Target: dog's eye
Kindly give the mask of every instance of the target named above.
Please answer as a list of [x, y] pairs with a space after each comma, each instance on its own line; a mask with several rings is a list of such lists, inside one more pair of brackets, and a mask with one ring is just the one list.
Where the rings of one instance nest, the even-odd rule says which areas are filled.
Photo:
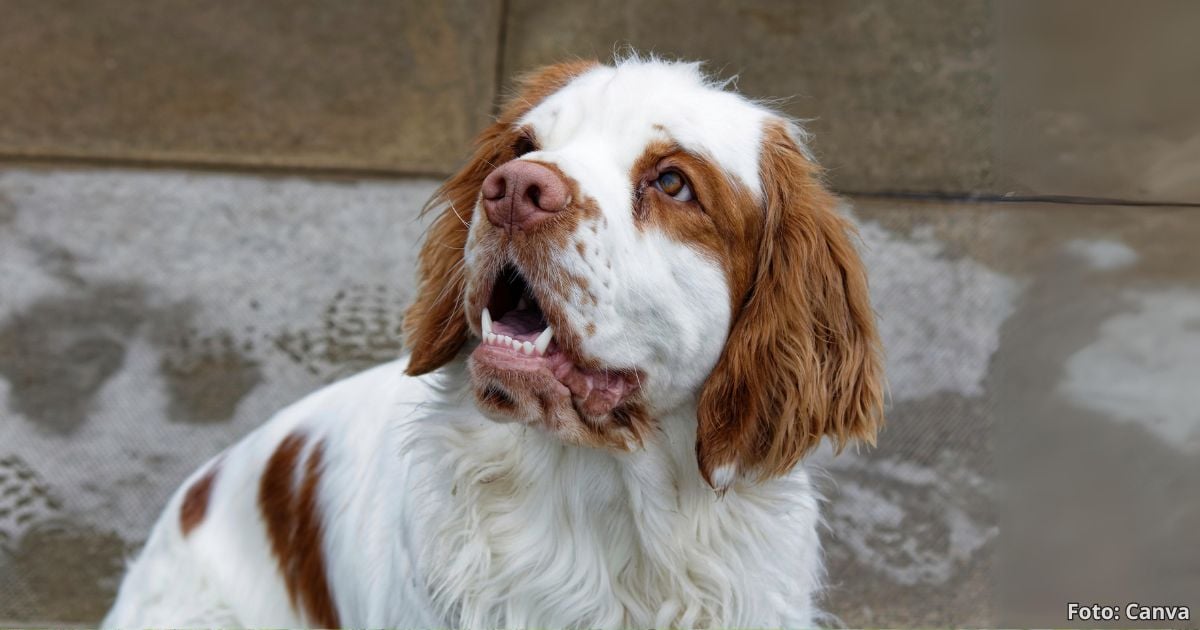
[[693, 194], [690, 186], [684, 176], [679, 171], [673, 170], [667, 170], [660, 174], [658, 178], [654, 183], [657, 188], [674, 199], [683, 202], [693, 200]]
[[521, 134], [513, 144], [513, 148], [514, 156], [518, 158], [533, 151], [538, 150], [532, 137], [527, 134]]

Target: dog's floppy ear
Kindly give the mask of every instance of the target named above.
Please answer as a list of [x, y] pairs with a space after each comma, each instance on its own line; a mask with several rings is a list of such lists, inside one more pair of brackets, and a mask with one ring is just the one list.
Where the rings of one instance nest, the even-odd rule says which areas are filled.
[[419, 258], [419, 279], [416, 299], [406, 312], [404, 330], [407, 346], [412, 350], [406, 373], [417, 376], [437, 369], [454, 358], [468, 338], [469, 328], [462, 306], [466, 280], [463, 258], [469, 230], [483, 181], [492, 170], [511, 158], [516, 134], [514, 124], [531, 108], [575, 77], [598, 64], [594, 61], [573, 61], [545, 67], [523, 77], [495, 122], [478, 136], [474, 154], [464, 167], [443, 184], [421, 211], [422, 215], [438, 213], [426, 234]]
[[462, 309], [466, 279], [463, 259], [468, 233], [482, 182], [502, 157], [500, 143], [503, 130], [499, 123], [494, 123], [478, 137], [476, 152], [467, 164], [441, 186], [421, 211], [422, 216], [432, 212], [439, 212], [427, 231], [419, 257], [419, 279], [416, 299], [406, 312], [404, 323], [404, 333], [411, 355], [407, 369], [409, 375], [421, 375], [436, 369], [453, 359], [468, 337], [468, 323]]
[[882, 420], [883, 373], [874, 316], [869, 300], [865, 270], [851, 240], [854, 228], [836, 212], [836, 199], [820, 184], [820, 172], [798, 143], [799, 131], [783, 120], [772, 120], [765, 126], [760, 164], [765, 218], [753, 282], [734, 321], [722, 355], [701, 392], [698, 414], [697, 454], [702, 476], [716, 489], [725, 489], [739, 476], [763, 479], [787, 473], [824, 436], [831, 436], [839, 449], [855, 438], [872, 444]]

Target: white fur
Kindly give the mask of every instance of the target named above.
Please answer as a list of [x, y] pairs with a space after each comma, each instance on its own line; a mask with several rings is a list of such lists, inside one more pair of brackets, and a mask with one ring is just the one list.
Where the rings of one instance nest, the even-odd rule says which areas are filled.
[[807, 627], [813, 622], [812, 598], [820, 580], [817, 500], [804, 469], [765, 484], [735, 485], [720, 497], [696, 474], [693, 415], [668, 417], [642, 450], [624, 454], [566, 446], [534, 429], [483, 420], [462, 389], [437, 387], [463, 377], [452, 369], [433, 377], [406, 378], [403, 360], [386, 364], [322, 390], [288, 408], [223, 454], [205, 521], [184, 538], [178, 518], [183, 489], [170, 502], [139, 558], [132, 565], [104, 627], [193, 626], [304, 626], [306, 621], [289, 603], [258, 514], [257, 489], [263, 467], [283, 437], [296, 430], [326, 442], [321, 490], [328, 578], [344, 627], [629, 627], [672, 626]]
[[[645, 377], [642, 390], [659, 426], [639, 448], [627, 453], [566, 444], [534, 427], [487, 421], [472, 402], [463, 356], [429, 377], [406, 377], [404, 358], [325, 388], [283, 411], [222, 455], [206, 518], [186, 537], [180, 531], [179, 510], [190, 479], [172, 500], [125, 580], [104, 626], [303, 626], [310, 621], [290, 604], [258, 510], [258, 484], [266, 463], [284, 437], [298, 430], [325, 444], [319, 495], [328, 581], [344, 627], [808, 627], [815, 621], [813, 602], [821, 581], [818, 500], [803, 467], [764, 483], [740, 481], [732, 468], [714, 471], [717, 493], [699, 475], [695, 452], [697, 393], [720, 355], [732, 319], [730, 291], [719, 263], [660, 233], [638, 230], [631, 219], [631, 167], [649, 142], [668, 137], [690, 151], [705, 154], [751, 191], [760, 192], [758, 164], [762, 127], [771, 112], [704, 80], [696, 65], [634, 60], [586, 73], [530, 111], [521, 123], [534, 127], [542, 146], [528, 158], [556, 164], [598, 204], [606, 221], [602, 230], [578, 229], [584, 255], [573, 245], [554, 254], [560, 268], [588, 279], [597, 300], [570, 299], [564, 306], [572, 325], [595, 322], [595, 335], [581, 337], [582, 351], [612, 366], [636, 366]], [[475, 262], [471, 246], [487, 223], [476, 207], [465, 265]]]

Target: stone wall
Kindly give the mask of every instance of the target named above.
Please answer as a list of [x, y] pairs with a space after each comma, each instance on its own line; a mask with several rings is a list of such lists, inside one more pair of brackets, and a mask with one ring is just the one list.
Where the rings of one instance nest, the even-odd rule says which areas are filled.
[[700, 60], [751, 96], [774, 99], [793, 116], [810, 119], [818, 153], [841, 192], [985, 196], [1067, 196], [1200, 204], [1200, 40], [1192, 37], [1200, 23], [1200, 4], [1185, 2], [890, 2], [875, 0], [780, 2], [773, 0], [662, 1], [450, 0], [435, 2], [307, 1], [206, 2], [178, 0], [133, 3], [116, 0], [0, 0], [0, 113], [0, 157], [444, 175], [456, 165], [513, 75], [567, 57], [607, 59], [630, 50]]

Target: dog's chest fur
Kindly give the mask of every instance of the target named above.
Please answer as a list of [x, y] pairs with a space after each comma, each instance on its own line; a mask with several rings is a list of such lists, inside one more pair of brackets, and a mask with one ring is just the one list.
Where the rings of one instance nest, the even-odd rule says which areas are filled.
[[466, 627], [563, 627], [732, 626], [752, 622], [771, 625], [809, 625], [812, 617], [810, 593], [819, 582], [816, 533], [817, 505], [804, 470], [764, 485], [739, 487], [720, 497], [694, 474], [693, 435], [685, 418], [665, 420], [644, 451], [624, 455], [566, 446], [529, 429], [486, 423], [424, 425], [406, 444], [426, 476], [419, 507], [426, 541], [420, 560], [434, 607], [450, 624]]

